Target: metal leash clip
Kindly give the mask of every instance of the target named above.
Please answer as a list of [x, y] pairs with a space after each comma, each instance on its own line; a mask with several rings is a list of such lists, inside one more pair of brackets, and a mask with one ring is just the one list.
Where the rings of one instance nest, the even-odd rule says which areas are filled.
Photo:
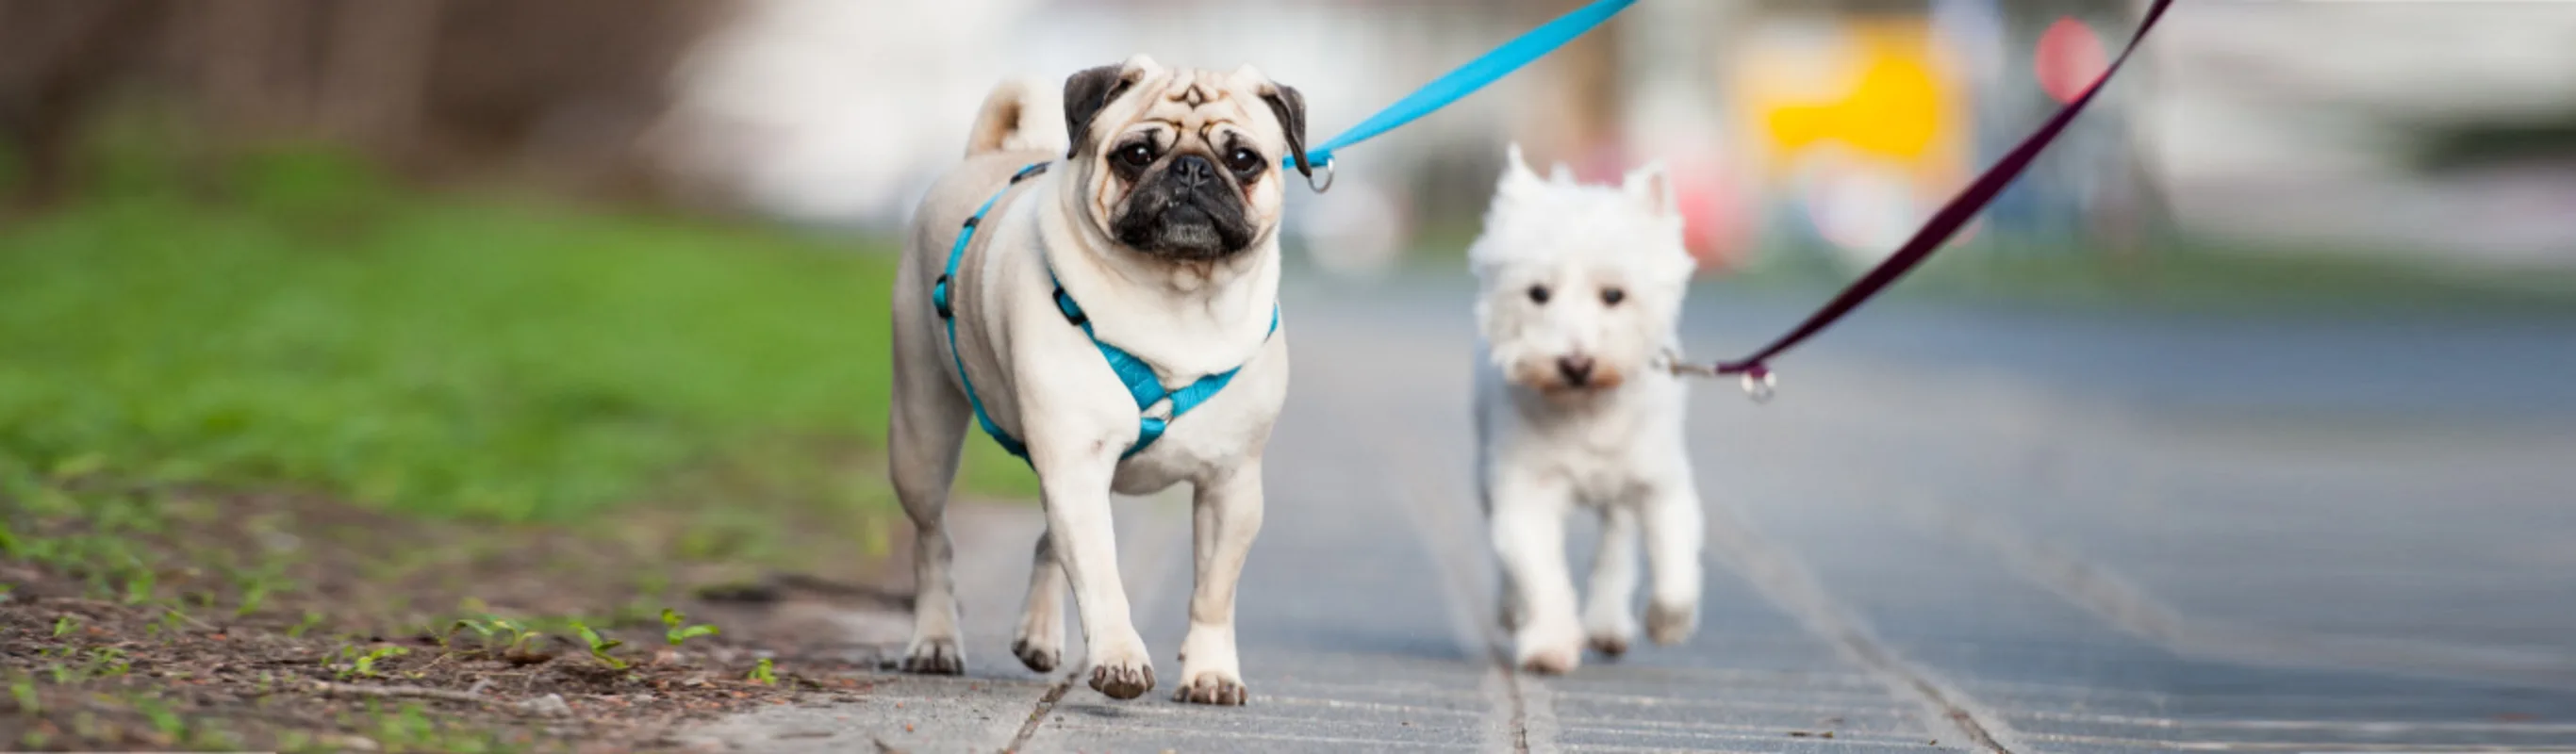
[[1335, 176], [1334, 167], [1335, 163], [1334, 159], [1329, 157], [1320, 165], [1324, 178], [1321, 185], [1316, 185], [1314, 175], [1310, 172], [1306, 177], [1311, 189], [1318, 194], [1324, 193], [1332, 187]]
[[[1756, 364], [1735, 373], [1740, 374], [1742, 388], [1753, 402], [1766, 405], [1774, 397], [1777, 380], [1775, 374], [1764, 366]], [[1667, 351], [1663, 356], [1666, 369], [1678, 376], [1714, 378], [1720, 377], [1730, 372], [1719, 364], [1699, 364], [1685, 361], [1678, 352]]]
[[1741, 376], [1741, 386], [1751, 400], [1757, 404], [1768, 404], [1775, 395], [1776, 377], [1774, 373], [1764, 368], [1764, 370], [1744, 372]]

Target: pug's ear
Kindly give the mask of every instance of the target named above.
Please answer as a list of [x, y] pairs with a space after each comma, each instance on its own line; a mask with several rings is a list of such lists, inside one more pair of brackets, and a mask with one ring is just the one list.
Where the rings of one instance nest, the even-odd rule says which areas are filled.
[[1306, 106], [1301, 93], [1293, 87], [1273, 82], [1264, 84], [1258, 89], [1262, 99], [1268, 104], [1286, 135], [1287, 148], [1294, 165], [1301, 174], [1311, 179], [1312, 171], [1307, 152]]
[[1132, 58], [1128, 63], [1090, 68], [1073, 74], [1065, 83], [1063, 101], [1070, 146], [1067, 157], [1071, 158], [1082, 150], [1087, 142], [1089, 125], [1101, 110], [1123, 93], [1141, 77], [1142, 68]]

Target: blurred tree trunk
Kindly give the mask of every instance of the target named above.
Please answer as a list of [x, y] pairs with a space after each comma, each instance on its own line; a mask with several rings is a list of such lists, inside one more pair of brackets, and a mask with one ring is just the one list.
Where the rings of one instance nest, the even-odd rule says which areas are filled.
[[319, 101], [319, 123], [321, 134], [398, 155], [412, 147], [421, 120], [440, 29], [441, 0], [338, 0], [331, 5]]
[[[1621, 73], [1622, 45], [1620, 30], [1625, 19], [1614, 19], [1565, 45], [1532, 66], [1533, 80], [1540, 83], [1524, 113], [1530, 121], [1523, 139], [1528, 158], [1543, 175], [1549, 170], [1549, 163], [1560, 160], [1577, 166], [1591, 160], [1603, 150], [1617, 145], [1624, 102], [1628, 93]], [[1543, 0], [1519, 5], [1525, 28], [1531, 28], [1588, 4], [1590, 0]]]
[[[1624, 24], [1621, 19], [1614, 19], [1571, 43], [1564, 49], [1567, 77], [1568, 112], [1573, 116], [1569, 136], [1576, 154], [1586, 158], [1599, 150], [1615, 146], [1621, 131], [1619, 123], [1628, 93], [1621, 69]], [[1558, 3], [1557, 12], [1568, 12], [1587, 3], [1575, 0]]]
[[85, 129], [109, 94], [137, 94], [145, 117], [177, 116], [169, 135], [203, 162], [181, 169], [189, 178], [213, 176], [226, 151], [264, 141], [319, 139], [402, 164], [406, 173], [529, 177], [570, 188], [649, 200], [656, 172], [637, 140], [668, 107], [670, 72], [702, 32], [721, 22], [734, 4], [728, 0], [0, 0], [0, 151], [21, 166], [27, 194], [48, 201], [64, 196], [80, 173], [76, 164]]
[[188, 23], [196, 32], [194, 56], [201, 99], [219, 130], [229, 139], [303, 126], [309, 119], [309, 88], [297, 72], [310, 68], [304, 61], [301, 28], [308, 25], [313, 8], [307, 0], [196, 0], [189, 4]]
[[16, 202], [39, 207], [54, 203], [69, 194], [75, 181], [80, 137], [90, 106], [104, 94], [117, 75], [149, 46], [150, 35], [136, 33], [155, 22], [161, 4], [155, 0], [0, 0], [0, 137], [22, 166], [24, 183]]

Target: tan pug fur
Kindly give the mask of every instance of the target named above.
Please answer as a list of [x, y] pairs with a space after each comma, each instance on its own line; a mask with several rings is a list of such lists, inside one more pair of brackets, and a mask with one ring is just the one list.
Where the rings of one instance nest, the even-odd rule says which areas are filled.
[[[1289, 160], [1303, 168], [1303, 104], [1296, 92], [1247, 67], [1228, 73], [1168, 68], [1141, 56], [1076, 74], [1066, 82], [1060, 112], [1025, 85], [1004, 84], [987, 99], [963, 163], [934, 186], [916, 215], [894, 291], [894, 402], [889, 452], [895, 488], [918, 531], [916, 625], [904, 666], [913, 672], [958, 673], [964, 668], [943, 511], [963, 443], [974, 422], [957, 363], [996, 424], [1025, 443], [1040, 482], [1049, 530], [1036, 545], [1034, 571], [1013, 650], [1031, 670], [1051, 671], [1065, 653], [1061, 596], [1069, 582], [1087, 646], [1090, 686], [1114, 698], [1131, 699], [1155, 687], [1154, 673], [1119, 577], [1109, 498], [1189, 483], [1194, 491], [1196, 576], [1178, 698], [1200, 703], [1243, 704], [1248, 697], [1237, 658], [1233, 624], [1235, 585], [1262, 519], [1261, 457], [1287, 387], [1286, 332], [1271, 332], [1280, 267], [1277, 231]], [[1059, 311], [1052, 296], [1058, 282], [1085, 312], [1099, 339], [1150, 363], [1167, 389], [1240, 366], [1229, 387], [1181, 418], [1146, 451], [1121, 459], [1139, 434], [1139, 411], [1091, 339]], [[957, 359], [930, 296], [964, 221], [1025, 165], [1044, 162], [1051, 168], [1013, 188], [982, 221], [951, 285]]]

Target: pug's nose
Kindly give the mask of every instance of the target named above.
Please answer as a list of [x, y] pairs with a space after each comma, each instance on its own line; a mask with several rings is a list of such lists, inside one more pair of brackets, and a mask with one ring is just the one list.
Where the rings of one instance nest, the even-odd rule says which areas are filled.
[[1580, 387], [1588, 384], [1596, 362], [1589, 356], [1565, 356], [1559, 358], [1556, 363], [1558, 370], [1570, 385]]
[[1192, 154], [1176, 158], [1170, 170], [1176, 179], [1188, 186], [1197, 186], [1210, 182], [1215, 178], [1215, 164], [1205, 157]]

